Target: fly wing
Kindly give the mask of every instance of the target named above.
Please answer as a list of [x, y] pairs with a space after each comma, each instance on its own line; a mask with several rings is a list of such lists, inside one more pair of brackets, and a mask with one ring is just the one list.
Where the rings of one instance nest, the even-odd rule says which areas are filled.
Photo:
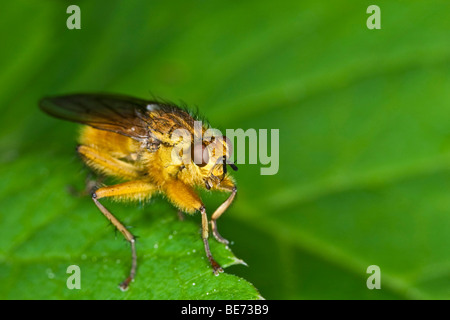
[[97, 129], [109, 131], [124, 135], [144, 143], [151, 152], [158, 149], [160, 144], [170, 145], [177, 143], [171, 139], [171, 134], [177, 129], [183, 129], [192, 134], [194, 130], [194, 118], [186, 111], [172, 104], [144, 100], [128, 96], [104, 94], [73, 94], [43, 98], [40, 102], [40, 108], [51, 116], [88, 125]]
[[158, 103], [122, 95], [94, 94], [75, 94], [61, 96], [47, 97], [42, 99], [39, 104], [42, 110], [52, 116], [63, 119], [88, 125], [97, 129], [109, 131], [127, 136], [139, 141], [144, 141], [149, 139], [149, 129], [145, 117], [148, 111], [147, 107]]

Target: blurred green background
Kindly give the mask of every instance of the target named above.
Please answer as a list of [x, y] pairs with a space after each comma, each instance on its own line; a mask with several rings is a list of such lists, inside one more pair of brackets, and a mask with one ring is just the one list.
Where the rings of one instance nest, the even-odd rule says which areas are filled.
[[[66, 191], [68, 184], [82, 189], [86, 173], [75, 154], [77, 125], [46, 117], [37, 107], [38, 100], [45, 95], [79, 92], [116, 92], [144, 98], [155, 96], [196, 107], [217, 128], [280, 129], [280, 171], [274, 176], [260, 176], [260, 165], [241, 165], [235, 175], [240, 190], [235, 203], [220, 220], [221, 234], [233, 241], [232, 251], [249, 265], [228, 267], [225, 271], [250, 281], [265, 299], [450, 299], [450, 5], [448, 1], [252, 1], [230, 2], [200, 1], [17, 1], [3, 2], [0, 14], [0, 263], [0, 297], [9, 299], [102, 298], [135, 298], [132, 294], [109, 293], [127, 271], [114, 257], [128, 262], [128, 248], [105, 222], [89, 198], [76, 198]], [[200, 217], [189, 218], [185, 228], [176, 218], [176, 212], [160, 198], [153, 206], [113, 205], [121, 218], [135, 226], [143, 245], [139, 250], [144, 256], [138, 282], [154, 281], [140, 298], [173, 299], [187, 296], [157, 293], [156, 286], [170, 287], [172, 283], [144, 247], [176, 227], [187, 234], [186, 249], [196, 244], [198, 260], [204, 254], [196, 233]], [[58, 278], [64, 287], [66, 265], [90, 259], [90, 252], [118, 272], [86, 275], [97, 285], [71, 294], [51, 281]], [[81, 9], [81, 30], [66, 29], [66, 7], [77, 3]], [[381, 7], [381, 30], [368, 30], [366, 8], [373, 3]], [[381, 290], [369, 290], [366, 285], [368, 265], [379, 265], [381, 272]], [[204, 195], [209, 212], [223, 201], [225, 195]], [[192, 259], [178, 261], [164, 255], [167, 266], [189, 264]], [[233, 258], [224, 253], [221, 260], [231, 266]], [[254, 294], [236, 295], [232, 298], [255, 298]], [[211, 240], [214, 251], [225, 250]]]

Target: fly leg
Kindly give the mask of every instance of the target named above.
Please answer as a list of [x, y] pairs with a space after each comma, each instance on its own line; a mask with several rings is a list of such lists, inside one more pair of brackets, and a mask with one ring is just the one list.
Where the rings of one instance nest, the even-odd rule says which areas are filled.
[[201, 235], [207, 257], [213, 269], [214, 274], [218, 274], [220, 272], [224, 272], [220, 265], [216, 262], [211, 253], [208, 240], [209, 234], [208, 221], [205, 208], [201, 200], [191, 187], [178, 180], [174, 180], [166, 183], [164, 187], [164, 190], [167, 196], [174, 205], [184, 212], [191, 213], [191, 214], [197, 211], [200, 211], [202, 219], [202, 230]]
[[67, 192], [74, 197], [84, 197], [88, 195], [92, 195], [93, 192], [101, 187], [105, 178], [105, 177], [101, 175], [94, 177], [94, 174], [90, 171], [87, 176], [85, 180], [85, 186], [83, 190], [78, 190], [72, 185], [68, 185], [67, 188]]
[[233, 201], [237, 193], [237, 189], [233, 182], [229, 179], [225, 179], [219, 187], [219, 190], [227, 191], [231, 191], [230, 195], [216, 210], [213, 214], [211, 218], [211, 226], [213, 234], [217, 241], [226, 244], [230, 242], [221, 236], [217, 229], [217, 219], [226, 211]]
[[131, 248], [131, 267], [129, 275], [119, 286], [121, 290], [126, 290], [136, 274], [137, 266], [136, 241], [134, 235], [128, 231], [126, 227], [107, 209], [97, 200], [104, 198], [111, 197], [120, 200], [144, 200], [150, 198], [153, 193], [158, 189], [155, 186], [145, 181], [138, 180], [140, 176], [140, 170], [131, 163], [123, 161], [112, 156], [106, 151], [84, 145], [78, 145], [77, 151], [87, 165], [95, 171], [105, 175], [114, 176], [128, 179], [132, 181], [111, 186], [101, 187], [92, 193], [92, 200], [105, 217], [118, 229], [130, 244]]
[[148, 198], [156, 191], [156, 187], [149, 183], [142, 181], [132, 181], [116, 185], [104, 187], [97, 190], [92, 194], [92, 198], [97, 207], [108, 220], [121, 232], [124, 237], [131, 245], [131, 266], [129, 275], [119, 286], [122, 291], [127, 290], [131, 282], [135, 278], [137, 267], [136, 237], [130, 232], [127, 229], [112, 213], [101, 204], [98, 200], [102, 198], [111, 197], [119, 199], [140, 200], [144, 198]]
[[213, 269], [214, 275], [218, 275], [219, 272], [223, 272], [223, 270], [221, 266], [216, 262], [212, 256], [209, 246], [208, 237], [209, 237], [208, 222], [205, 208], [203, 206], [200, 210], [202, 218], [202, 238], [204, 245], [205, 251], [208, 259]]

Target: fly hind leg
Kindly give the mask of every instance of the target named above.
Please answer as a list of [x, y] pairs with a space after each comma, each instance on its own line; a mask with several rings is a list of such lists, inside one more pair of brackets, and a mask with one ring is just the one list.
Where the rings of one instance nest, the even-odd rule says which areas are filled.
[[84, 145], [80, 145], [77, 147], [77, 151], [87, 166], [94, 170], [96, 172], [102, 175], [117, 177], [122, 179], [131, 180], [136, 180], [140, 178], [141, 172], [138, 167], [131, 163], [123, 161], [112, 156], [107, 152], [103, 150], [88, 146]]
[[93, 192], [98, 189], [103, 185], [103, 181], [105, 180], [105, 176], [100, 174], [98, 175], [91, 171], [89, 171], [86, 177], [84, 189], [80, 190], [75, 187], [72, 185], [67, 186], [67, 192], [71, 195], [75, 197], [84, 197], [90, 195], [92, 195]]
[[144, 200], [149, 198], [157, 189], [154, 185], [148, 182], [139, 180], [141, 171], [131, 163], [126, 162], [113, 157], [107, 151], [84, 145], [81, 145], [76, 149], [86, 164], [95, 171], [105, 175], [118, 177], [132, 181], [127, 182], [111, 186], [101, 187], [92, 193], [92, 200], [105, 217], [117, 228], [131, 245], [132, 259], [131, 267], [129, 275], [120, 285], [120, 289], [126, 290], [136, 274], [137, 266], [136, 241], [134, 235], [107, 209], [97, 200], [104, 198], [111, 197], [120, 200]]
[[122, 291], [127, 290], [130, 283], [135, 278], [137, 267], [137, 256], [135, 243], [137, 238], [130, 232], [127, 229], [112, 213], [101, 204], [98, 200], [102, 198], [111, 197], [120, 200], [142, 200], [146, 198], [150, 198], [153, 193], [157, 190], [155, 186], [145, 181], [131, 181], [111, 186], [103, 187], [95, 191], [92, 195], [92, 199], [98, 208], [102, 213], [122, 234], [131, 245], [132, 261], [129, 275], [119, 286]]

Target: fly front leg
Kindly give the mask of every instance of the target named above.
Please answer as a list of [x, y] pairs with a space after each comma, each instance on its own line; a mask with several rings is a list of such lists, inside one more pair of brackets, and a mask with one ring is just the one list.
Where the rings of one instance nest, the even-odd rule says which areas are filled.
[[217, 241], [226, 244], [230, 242], [221, 236], [217, 229], [217, 219], [226, 211], [233, 201], [237, 193], [237, 189], [232, 180], [227, 178], [222, 181], [217, 190], [227, 191], [231, 191], [230, 195], [216, 210], [213, 214], [211, 218], [211, 226], [213, 234]]
[[214, 275], [218, 275], [219, 272], [223, 272], [223, 270], [221, 266], [214, 260], [210, 251], [208, 239], [209, 235], [208, 225], [208, 221], [205, 208], [203, 206], [200, 210], [202, 218], [202, 237], [207, 257], [213, 269]]

